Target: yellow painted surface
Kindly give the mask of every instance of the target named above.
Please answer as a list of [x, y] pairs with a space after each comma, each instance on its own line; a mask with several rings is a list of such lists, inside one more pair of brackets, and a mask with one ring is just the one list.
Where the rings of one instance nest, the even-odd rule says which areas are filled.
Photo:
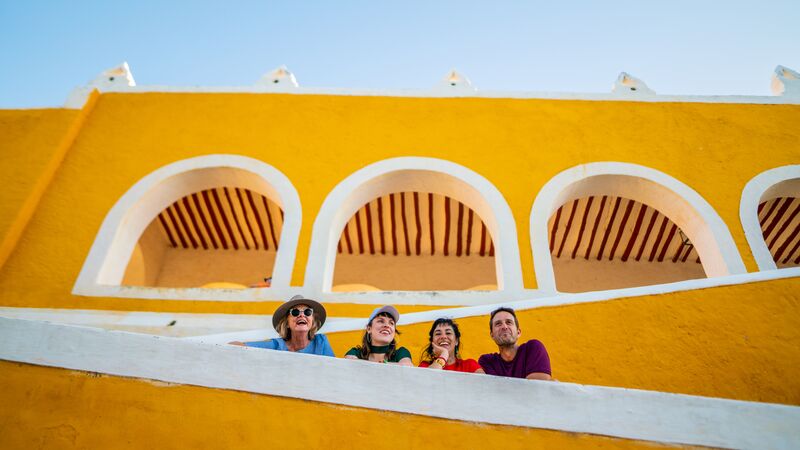
[[[302, 224], [293, 275], [293, 285], [302, 285], [313, 222], [326, 195], [345, 177], [373, 162], [400, 156], [425, 156], [454, 161], [483, 175], [501, 191], [515, 216], [525, 287], [536, 287], [528, 233], [529, 212], [538, 190], [558, 172], [579, 164], [598, 161], [619, 161], [640, 164], [665, 172], [695, 189], [714, 207], [727, 224], [749, 270], [756, 269], [738, 219], [739, 197], [746, 182], [758, 173], [774, 167], [797, 163], [800, 152], [800, 105], [776, 105], [614, 102], [519, 99], [358, 97], [354, 96], [153, 93], [149, 94], [102, 94], [80, 131], [14, 251], [0, 272], [0, 305], [39, 307], [90, 307], [149, 310], [162, 308], [149, 301], [77, 299], [69, 293], [105, 215], [126, 190], [147, 174], [167, 164], [200, 155], [226, 152], [261, 159], [283, 172], [298, 189], [303, 209]], [[31, 153], [52, 153], [53, 140], [20, 137]], [[20, 204], [5, 191], [0, 206], [0, 218], [14, 215]], [[36, 177], [40, 171], [35, 165], [25, 165], [15, 178]], [[71, 112], [56, 111], [53, 119], [64, 127]], [[221, 308], [215, 312], [233, 312], [238, 306]], [[198, 304], [182, 303], [192, 313]]]
[[[349, 407], [232, 391], [177, 385], [5, 362], [0, 362], [1, 401], [6, 407], [0, 408], [0, 447], [7, 449], [48, 448], [143, 448], [164, 449], [181, 448], [363, 448], [380, 449], [441, 447], [454, 448], [490, 447], [502, 443], [503, 448], [547, 449], [564, 448], [638, 449], [664, 447], [660, 444], [583, 434], [472, 423]], [[385, 391], [375, 395], [384, 395], [391, 400]]]
[[[624, 387], [746, 400], [800, 405], [800, 279], [795, 278], [585, 304], [543, 308], [519, 312], [521, 342], [536, 338], [544, 343], [550, 355], [554, 377], [563, 382]], [[488, 316], [459, 319], [464, 357], [478, 358], [481, 354], [498, 351], [489, 337]], [[416, 365], [427, 339], [430, 322], [401, 327], [400, 343], [411, 351]], [[361, 332], [327, 334], [336, 354], [341, 355], [361, 340]]]
[[[42, 109], [17, 111], [11, 110], [0, 110], [0, 178], [3, 182], [3, 192], [0, 196], [0, 262], [0, 269], [12, 251], [35, 209], [42, 194], [58, 166], [77, 129], [74, 125], [80, 113], [74, 110]], [[71, 128], [76, 128], [71, 134]]]

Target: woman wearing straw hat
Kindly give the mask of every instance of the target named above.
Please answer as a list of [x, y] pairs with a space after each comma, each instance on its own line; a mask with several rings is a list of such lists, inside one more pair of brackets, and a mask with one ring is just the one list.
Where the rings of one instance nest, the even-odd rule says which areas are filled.
[[279, 307], [272, 316], [272, 324], [280, 337], [265, 341], [241, 342], [232, 342], [231, 344], [276, 350], [330, 356], [335, 356], [326, 336], [318, 332], [326, 320], [326, 309], [318, 302], [300, 295], [296, 295]]
[[399, 319], [399, 312], [391, 304], [375, 309], [370, 316], [363, 336], [361, 345], [350, 349], [344, 357], [348, 359], [358, 359], [383, 363], [394, 363], [407, 366], [413, 366], [410, 352], [404, 347], [397, 347], [396, 335], [401, 333], [396, 328], [396, 324]]

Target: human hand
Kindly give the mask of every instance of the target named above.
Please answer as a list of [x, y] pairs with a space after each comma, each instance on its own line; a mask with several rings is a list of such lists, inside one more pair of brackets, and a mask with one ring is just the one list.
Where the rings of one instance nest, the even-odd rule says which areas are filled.
[[439, 346], [432, 342], [432, 346], [434, 350], [435, 356], [436, 357], [440, 357], [447, 361], [449, 360], [449, 350], [443, 347]]

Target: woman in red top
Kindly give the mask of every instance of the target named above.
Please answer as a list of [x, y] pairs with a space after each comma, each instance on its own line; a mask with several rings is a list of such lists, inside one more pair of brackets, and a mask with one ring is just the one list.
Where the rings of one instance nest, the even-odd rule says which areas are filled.
[[480, 366], [474, 359], [460, 359], [460, 340], [461, 334], [457, 325], [452, 319], [444, 318], [440, 318], [433, 322], [432, 326], [429, 332], [429, 344], [423, 351], [422, 356], [422, 360], [418, 367], [425, 367], [438, 370], [448, 370], [473, 373], [485, 373]]

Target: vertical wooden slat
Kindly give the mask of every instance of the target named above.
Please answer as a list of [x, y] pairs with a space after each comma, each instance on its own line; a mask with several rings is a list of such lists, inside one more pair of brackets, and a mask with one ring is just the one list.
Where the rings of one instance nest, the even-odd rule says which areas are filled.
[[572, 203], [572, 207], [565, 229], [558, 251], [557, 255], [560, 259], [565, 244], [568, 238], [576, 210], [580, 200], [574, 200]]
[[279, 241], [276, 237], [275, 227], [270, 209], [269, 204], [266, 197], [262, 196], [262, 202], [264, 206], [266, 212], [268, 225], [269, 226], [270, 236], [272, 240], [275, 250], [278, 251]]
[[172, 232], [169, 228], [163, 216], [163, 212], [158, 214], [158, 218], [161, 224], [167, 235], [169, 240], [172, 247], [175, 248], [178, 246], [173, 236]]
[[430, 249], [431, 255], [435, 255], [435, 239], [434, 216], [434, 195], [429, 192], [428, 197], [429, 202], [428, 205], [429, 233], [430, 235]]
[[421, 253], [421, 240], [422, 234], [420, 213], [419, 202], [419, 195], [418, 191], [413, 193], [414, 205], [414, 213], [416, 230], [415, 241], [415, 253], [418, 257]]
[[663, 216], [662, 222], [655, 242], [653, 245], [649, 259], [649, 262], [652, 262], [655, 258], [660, 246], [660, 244], [664, 236], [664, 233], [669, 220], [666, 216]]
[[456, 256], [461, 257], [463, 250], [463, 246], [462, 242], [463, 238], [463, 226], [464, 206], [459, 200], [458, 205], [457, 228], [457, 241]]
[[590, 239], [584, 256], [584, 259], [588, 260], [591, 254], [591, 253], [596, 235], [600, 223], [607, 199], [605, 194], [601, 199], [601, 201], [597, 215], [590, 235]]
[[563, 205], [558, 208], [551, 230], [549, 244], [551, 254], [555, 248], [555, 239], [557, 234], [560, 218], [562, 213]]
[[648, 208], [646, 204], [640, 204], [639, 212], [633, 229], [627, 245], [624, 251], [623, 255], [621, 259], [624, 262], [628, 260], [642, 225], [645, 214]]
[[238, 215], [236, 211], [233, 203], [231, 199], [229, 191], [227, 187], [223, 187], [223, 192], [237, 230], [242, 240], [245, 249], [249, 250], [250, 247], [239, 220]]
[[245, 190], [246, 195], [255, 217], [262, 240], [262, 244], [265, 250], [269, 250], [270, 247], [268, 241], [265, 228], [252, 194], [250, 190]]
[[405, 246], [406, 256], [410, 256], [411, 254], [409, 239], [408, 225], [406, 211], [405, 192], [400, 192], [401, 206], [401, 217], [403, 228], [403, 233]]
[[398, 250], [396, 232], [396, 218], [394, 194], [393, 193], [389, 195], [390, 204], [391, 230], [392, 243], [393, 251], [393, 255], [398, 255]]
[[450, 223], [450, 198], [445, 196], [444, 199], [445, 226], [444, 240], [443, 247], [443, 252], [444, 256], [449, 256], [449, 245]]
[[659, 215], [658, 211], [652, 208], [652, 212], [649, 224], [643, 237], [639, 250], [635, 259], [636, 261], [640, 261], [644, 251], [649, 241], [649, 237]]
[[204, 250], [209, 249], [208, 244], [204, 237], [195, 215], [190, 205], [188, 196], [186, 196], [181, 199], [181, 201], [192, 224], [193, 229], [195, 230], [197, 235]]
[[366, 223], [368, 240], [369, 250], [371, 255], [375, 255], [375, 251], [373, 235], [372, 216], [371, 212], [370, 203], [367, 203], [364, 208], [365, 208], [366, 218]]
[[603, 255], [604, 250], [614, 224], [616, 215], [618, 211], [621, 201], [621, 197], [616, 197], [615, 203], [612, 212], [608, 225], [606, 229], [599, 249], [598, 250], [597, 260], [601, 260]]
[[613, 260], [614, 256], [619, 244], [622, 237], [625, 231], [625, 227], [631, 213], [634, 201], [626, 199], [627, 203], [626, 208], [619, 226], [617, 235], [613, 244], [611, 250], [609, 257], [609, 261]]
[[239, 188], [234, 188], [243, 216], [243, 220], [247, 227], [250, 236], [253, 242], [255, 248], [257, 251], [260, 247], [258, 240], [253, 230], [252, 224], [250, 222], [248, 211]]
[[384, 215], [382, 198], [380, 196], [377, 200], [379, 230], [380, 240], [380, 248], [381, 254], [385, 255], [386, 253], [385, 241], [384, 220]]
[[358, 250], [359, 254], [363, 254], [365, 250], [362, 232], [362, 226], [361, 222], [360, 217], [361, 210], [358, 210], [354, 215], [355, 223], [355, 227], [357, 234]]
[[468, 222], [467, 226], [466, 247], [466, 256], [470, 256], [471, 249], [472, 243], [473, 221], [473, 216], [474, 214], [471, 208], [468, 211]]
[[583, 213], [579, 230], [575, 245], [571, 254], [571, 259], [575, 259], [577, 253], [583, 238], [586, 227], [593, 202], [595, 196], [588, 196], [587, 204], [583, 212]]

